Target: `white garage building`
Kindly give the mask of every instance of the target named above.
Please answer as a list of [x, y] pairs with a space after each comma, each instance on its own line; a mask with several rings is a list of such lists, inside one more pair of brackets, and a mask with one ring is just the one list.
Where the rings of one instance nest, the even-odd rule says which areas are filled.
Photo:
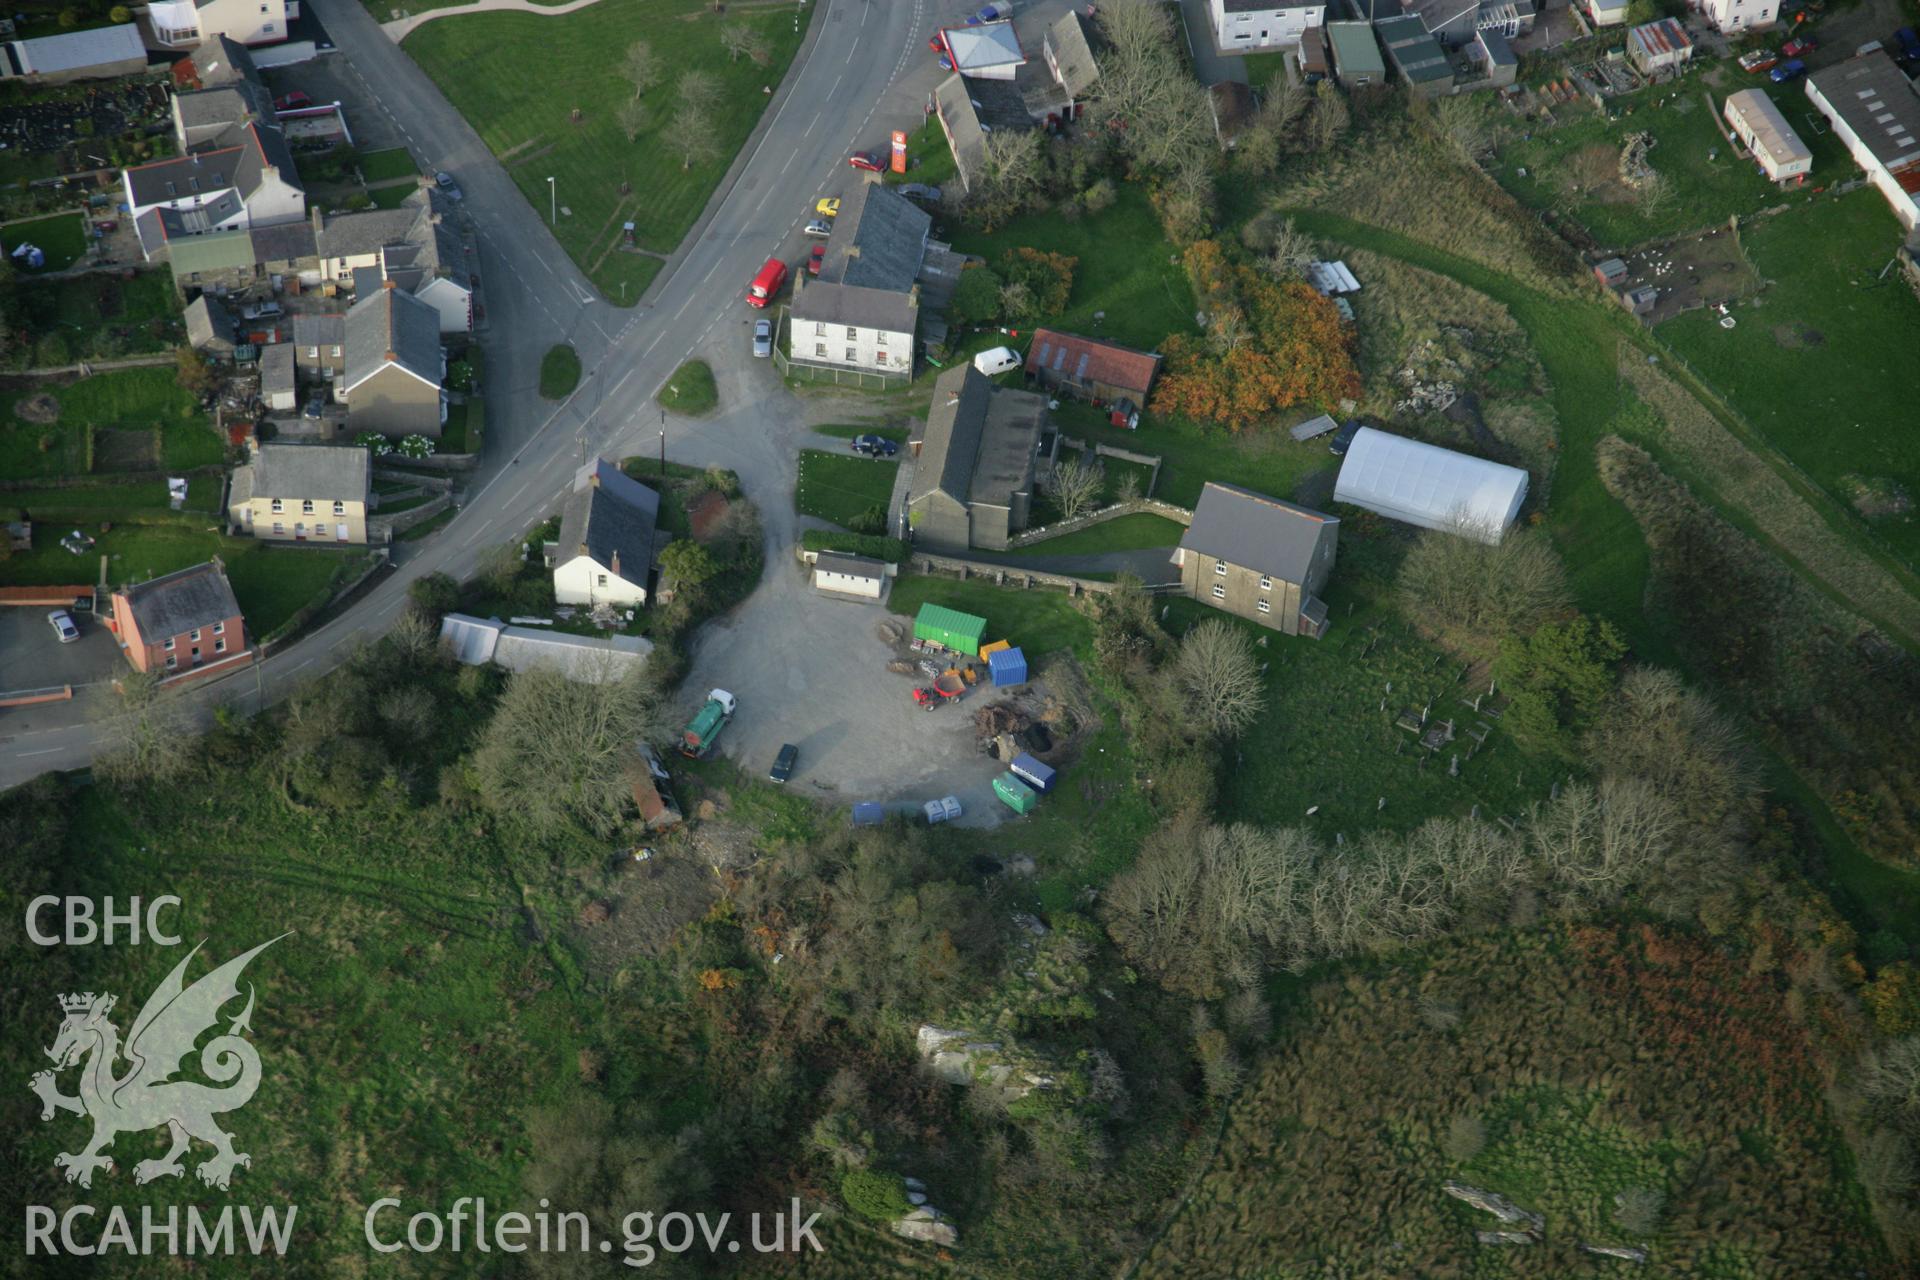
[[888, 564], [878, 559], [841, 553], [821, 552], [815, 560], [812, 585], [817, 589], [869, 599], [879, 599], [883, 592], [887, 575]]
[[1522, 470], [1366, 427], [1358, 431], [1343, 460], [1334, 491], [1334, 502], [1353, 505], [1415, 526], [1457, 534], [1488, 543], [1498, 543], [1517, 517], [1527, 492], [1528, 474]]

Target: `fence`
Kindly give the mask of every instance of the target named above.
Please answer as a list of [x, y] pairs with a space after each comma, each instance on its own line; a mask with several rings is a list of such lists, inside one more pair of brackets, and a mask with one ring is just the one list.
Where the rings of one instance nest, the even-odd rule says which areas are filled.
[[1070, 520], [1064, 520], [1013, 535], [1009, 540], [1009, 549], [1024, 547], [1130, 514], [1146, 513], [1158, 515], [1184, 525], [1191, 525], [1192, 511], [1149, 497], [1114, 504]]
[[905, 386], [912, 381], [910, 372], [877, 373], [873, 371], [828, 365], [817, 365], [792, 359], [776, 344], [773, 351], [775, 365], [782, 374], [805, 381], [850, 386], [862, 389], [886, 390], [892, 387]]
[[[1115, 582], [1040, 571], [959, 557], [916, 553], [910, 557], [908, 567], [923, 574], [956, 574], [962, 581], [979, 579], [991, 581], [995, 585], [1029, 590], [1039, 588], [1064, 588], [1071, 597], [1083, 593], [1106, 594], [1115, 590]], [[1180, 583], [1147, 585], [1146, 590], [1151, 593], [1179, 592]]]

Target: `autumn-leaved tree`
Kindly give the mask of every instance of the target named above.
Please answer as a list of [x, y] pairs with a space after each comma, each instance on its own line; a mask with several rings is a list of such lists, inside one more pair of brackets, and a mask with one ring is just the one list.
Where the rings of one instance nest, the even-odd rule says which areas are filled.
[[1218, 242], [1203, 239], [1186, 250], [1186, 266], [1207, 322], [1207, 332], [1199, 337], [1175, 335], [1165, 343], [1166, 365], [1154, 402], [1154, 408], [1224, 425], [1238, 432], [1255, 426], [1282, 410], [1310, 404], [1328, 408], [1359, 394], [1360, 386], [1353, 359], [1351, 333], [1330, 301], [1299, 281], [1277, 281], [1245, 263], [1232, 259]]

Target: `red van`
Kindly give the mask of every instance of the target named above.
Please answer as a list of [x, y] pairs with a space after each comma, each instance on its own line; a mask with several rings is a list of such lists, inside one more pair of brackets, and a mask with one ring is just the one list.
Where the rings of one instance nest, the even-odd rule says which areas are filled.
[[787, 266], [777, 258], [769, 258], [752, 282], [746, 293], [746, 301], [754, 308], [766, 308], [784, 285], [788, 270]]

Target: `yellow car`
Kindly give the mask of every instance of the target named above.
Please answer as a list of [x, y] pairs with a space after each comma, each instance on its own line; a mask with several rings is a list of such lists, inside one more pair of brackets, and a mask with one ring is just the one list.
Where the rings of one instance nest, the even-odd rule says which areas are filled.
[[821, 198], [815, 206], [815, 212], [829, 219], [836, 217], [841, 203], [839, 198]]

